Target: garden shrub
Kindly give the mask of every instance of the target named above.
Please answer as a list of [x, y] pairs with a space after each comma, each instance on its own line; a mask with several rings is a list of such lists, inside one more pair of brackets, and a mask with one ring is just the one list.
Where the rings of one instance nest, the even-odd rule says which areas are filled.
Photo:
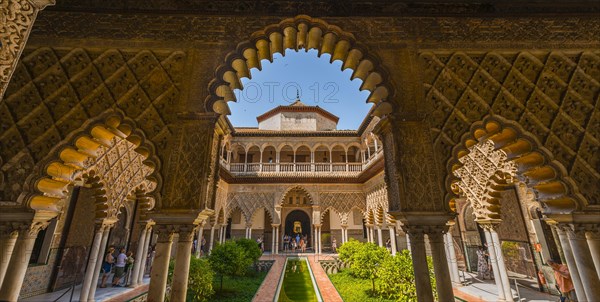
[[340, 260], [342, 261], [350, 264], [352, 262], [352, 258], [354, 254], [356, 254], [357, 251], [362, 248], [363, 243], [360, 242], [352, 238], [350, 238], [350, 240], [341, 245], [338, 249], [338, 255]]
[[240, 245], [247, 253], [247, 255], [251, 261], [251, 263], [256, 263], [262, 255], [262, 252], [257, 242], [251, 239], [242, 238], [235, 240], [236, 244]]
[[220, 276], [220, 290], [222, 290], [222, 285], [224, 275], [231, 276], [241, 276], [245, 274], [248, 267], [253, 263], [242, 246], [233, 241], [228, 241], [217, 245], [213, 248], [209, 257], [208, 257], [211, 268]]
[[372, 283], [372, 290], [375, 294], [375, 281], [378, 276], [378, 272], [381, 267], [381, 265], [385, 260], [391, 256], [387, 249], [379, 246], [373, 243], [366, 243], [361, 245], [361, 248], [356, 251], [352, 258], [352, 263], [350, 267], [351, 271], [351, 274], [359, 278], [366, 279], [370, 279]]
[[[385, 259], [379, 272], [378, 292], [381, 296], [399, 301], [413, 301], [417, 300], [415, 278], [411, 254], [408, 250], [404, 250], [393, 256]], [[431, 257], [428, 257], [428, 269], [430, 276], [434, 296], [436, 295], [435, 286], [435, 278], [433, 272]]]
[[190, 301], [196, 301], [200, 302], [209, 301], [209, 298], [214, 292], [212, 284], [214, 275], [214, 273], [211, 269], [209, 262], [204, 258], [198, 258], [192, 257], [191, 259], [188, 283], [187, 300]]

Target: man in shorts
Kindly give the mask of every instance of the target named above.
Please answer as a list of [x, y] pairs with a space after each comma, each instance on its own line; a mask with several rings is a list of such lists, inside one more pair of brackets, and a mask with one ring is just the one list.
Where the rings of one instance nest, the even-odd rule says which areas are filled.
[[125, 250], [124, 248], [120, 250], [120, 254], [117, 256], [115, 264], [114, 273], [115, 273], [112, 284], [115, 287], [121, 287], [120, 282], [120, 281], [123, 277], [125, 273], [125, 268], [127, 260], [127, 255], [125, 254]]

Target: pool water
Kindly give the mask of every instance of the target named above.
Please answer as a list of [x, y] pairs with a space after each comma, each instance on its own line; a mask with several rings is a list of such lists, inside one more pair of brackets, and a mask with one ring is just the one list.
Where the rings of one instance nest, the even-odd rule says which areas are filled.
[[278, 302], [298, 301], [307, 302], [315, 302], [319, 301], [311, 278], [311, 274], [306, 259], [292, 258], [288, 258], [286, 267], [279, 295]]

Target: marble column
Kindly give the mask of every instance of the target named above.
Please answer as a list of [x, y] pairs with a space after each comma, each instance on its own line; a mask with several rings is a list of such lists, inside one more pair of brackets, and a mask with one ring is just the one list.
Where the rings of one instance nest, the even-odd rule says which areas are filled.
[[505, 294], [505, 299], [508, 301], [514, 301], [512, 294], [510, 283], [508, 276], [507, 270], [505, 264], [504, 257], [502, 252], [501, 243], [499, 239], [498, 235], [494, 228], [490, 228], [488, 231], [490, 232], [492, 240], [494, 244], [494, 249], [496, 250], [496, 254], [500, 276], [502, 279], [502, 283]]
[[389, 228], [389, 233], [391, 241], [391, 254], [395, 256], [397, 252], [396, 238], [394, 226], [390, 225]]
[[143, 253], [146, 242], [145, 243], [146, 238], [147, 230], [146, 224], [141, 224], [140, 226], [141, 230], [136, 251], [136, 255], [133, 268], [132, 275], [132, 281], [129, 287], [136, 287], [138, 284], [138, 278], [142, 262], [145, 262], [146, 258], [145, 258]]
[[596, 271], [600, 279], [600, 231], [597, 229], [595, 230], [586, 231], [586, 237], [588, 244], [593, 260], [595, 268]]
[[100, 251], [100, 247], [103, 236], [104, 228], [102, 224], [96, 224], [95, 228], [96, 228], [91, 249], [89, 255], [88, 262], [85, 273], [82, 286], [80, 293], [80, 301], [87, 301], [91, 286], [93, 281], [98, 279], [92, 274], [94, 274], [98, 256]]
[[381, 247], [383, 247], [384, 246], [382, 232], [382, 228], [381, 226], [377, 226], [378, 245]]
[[341, 242], [342, 246], [347, 240], [347, 236], [346, 238], [347, 232], [346, 234], [347, 228], [347, 226], [346, 225], [342, 225], [341, 228], [342, 228], [341, 231], [342, 231], [341, 238]]
[[155, 249], [156, 254], [153, 263], [153, 267], [150, 273], [151, 275], [150, 283], [148, 291], [148, 302], [160, 302], [164, 301], [167, 282], [168, 270], [174, 232], [171, 229], [164, 225], [157, 225], [156, 230], [158, 233], [158, 238]]
[[589, 300], [600, 299], [600, 280], [595, 268], [592, 256], [586, 239], [584, 226], [578, 225], [574, 225], [573, 228], [568, 228], [567, 233], [571, 247], [579, 272], [586, 296]]
[[445, 226], [437, 226], [427, 228], [427, 234], [431, 248], [436, 283], [436, 287], [439, 301], [453, 301], [454, 297], [447, 259], [444, 238], [447, 227]]
[[208, 253], [210, 253], [214, 245], [214, 234], [215, 228], [214, 224], [211, 228], [210, 233], [210, 241], [209, 246]]
[[500, 271], [496, 254], [496, 250], [494, 247], [491, 235], [487, 228], [484, 228], [484, 232], [487, 244], [488, 251], [490, 264], [492, 266], [492, 270], [494, 275], [494, 280], [497, 286], [498, 294], [498, 301], [505, 301], [506, 298], [501, 276], [499, 271]]
[[276, 225], [271, 225], [272, 227], [272, 231], [271, 254], [274, 255], [275, 253], [275, 247], [276, 231]]
[[374, 236], [373, 226], [370, 226], [369, 229], [369, 242], [374, 243], [375, 243]]
[[407, 249], [412, 252], [411, 245], [410, 237], [409, 234], [406, 234]]
[[13, 254], [7, 268], [7, 273], [4, 278], [2, 286], [0, 290], [0, 301], [17, 301], [19, 296], [26, 272], [30, 259], [35, 241], [40, 230], [48, 225], [48, 222], [41, 224], [35, 223], [30, 226], [23, 226], [20, 230], [13, 250]]
[[278, 225], [276, 225], [275, 230], [275, 239], [274, 237], [275, 245], [275, 254], [279, 254], [279, 239], [280, 237], [279, 232], [280, 226]]
[[5, 234], [3, 234], [0, 240], [0, 288], [1, 288], [3, 281], [5, 275], [15, 246], [18, 235], [18, 231], [13, 230], [12, 229], [7, 229]]
[[[251, 239], [252, 239], [252, 226], [249, 226], [248, 229], [248, 235], [249, 233], [248, 238]], [[223, 236], [224, 238], [223, 243], [225, 240], [225, 229], [224, 227]]]
[[250, 238], [250, 228], [247, 226], [246, 225], [245, 232], [245, 238], [248, 239]]
[[142, 256], [142, 260], [139, 273], [136, 277], [137, 281], [137, 284], [143, 284], [143, 279], [146, 271], [146, 267], [148, 259], [148, 252], [150, 247], [152, 236], [152, 225], [150, 225], [147, 229], [146, 235], [143, 248]]
[[205, 223], [201, 223], [201, 224], [198, 229], [197, 236], [197, 244], [195, 254], [196, 259], [201, 257], [201, 250], [202, 244], [201, 244], [203, 236], [204, 227]]
[[448, 253], [449, 264], [451, 276], [452, 281], [457, 285], [461, 285], [458, 266], [457, 262], [456, 253], [452, 236], [450, 232], [451, 231], [448, 231], [445, 236], [446, 238]]
[[320, 224], [317, 228], [317, 232], [318, 232], [317, 238], [318, 254], [321, 254], [322, 252], [322, 244], [321, 231], [321, 227]]
[[183, 226], [179, 226], [179, 236], [177, 246], [177, 251], [172, 284], [171, 297], [170, 301], [186, 301], [186, 297], [188, 285], [189, 272], [191, 256], [192, 243], [195, 231], [195, 225], [185, 225]]
[[404, 230], [410, 238], [412, 246], [411, 252], [413, 265], [414, 269], [416, 290], [417, 290], [417, 297], [418, 301], [426, 302], [429, 301], [434, 301], [426, 255], [426, 252], [424, 238], [424, 229], [416, 226], [403, 226]]
[[95, 302], [95, 293], [98, 286], [98, 280], [101, 270], [107, 246], [108, 240], [110, 233], [110, 228], [113, 226], [104, 226], [104, 229], [102, 238], [98, 252], [92, 281], [92, 285], [90, 288], [88, 295], [88, 302]]
[[558, 225], [554, 228], [558, 236], [565, 260], [567, 265], [573, 282], [577, 297], [579, 301], [587, 301], [587, 299], [583, 284], [580, 275], [569, 240], [565, 231], [565, 226]]

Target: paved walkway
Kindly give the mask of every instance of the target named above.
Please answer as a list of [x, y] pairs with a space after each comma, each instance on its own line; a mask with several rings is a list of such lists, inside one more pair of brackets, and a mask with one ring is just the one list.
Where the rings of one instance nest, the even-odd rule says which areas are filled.
[[259, 260], [275, 260], [275, 262], [269, 271], [263, 282], [259, 288], [252, 301], [257, 302], [270, 302], [274, 300], [277, 289], [286, 259], [286, 255], [263, 255]]
[[[466, 273], [466, 279], [473, 283], [467, 286], [455, 287], [454, 290], [456, 296], [462, 299], [470, 302], [473, 301], [498, 301], [498, 294], [497, 287], [493, 280], [480, 280], [476, 278], [474, 274]], [[524, 301], [546, 302], [550, 301], [551, 302], [557, 301], [559, 297], [542, 292], [523, 286], [520, 284], [517, 292], [514, 284], [514, 280], [511, 279], [512, 282], [511, 287], [516, 302], [518, 294]]]
[[[145, 277], [143, 281], [144, 284], [135, 288], [121, 287], [115, 287], [97, 288], [95, 296], [95, 301], [100, 302], [120, 302], [132, 299], [148, 290], [149, 277]], [[73, 293], [71, 293], [71, 289], [65, 289], [54, 292], [39, 295], [20, 300], [20, 301], [35, 302], [47, 302], [52, 301], [59, 302], [78, 301], [80, 296], [81, 284], [75, 287]]]
[[324, 302], [343, 302], [343, 300], [325, 272], [320, 264], [318, 263], [319, 259], [323, 259], [329, 256], [324, 255], [312, 255], [307, 257], [312, 270], [320, 292]]

